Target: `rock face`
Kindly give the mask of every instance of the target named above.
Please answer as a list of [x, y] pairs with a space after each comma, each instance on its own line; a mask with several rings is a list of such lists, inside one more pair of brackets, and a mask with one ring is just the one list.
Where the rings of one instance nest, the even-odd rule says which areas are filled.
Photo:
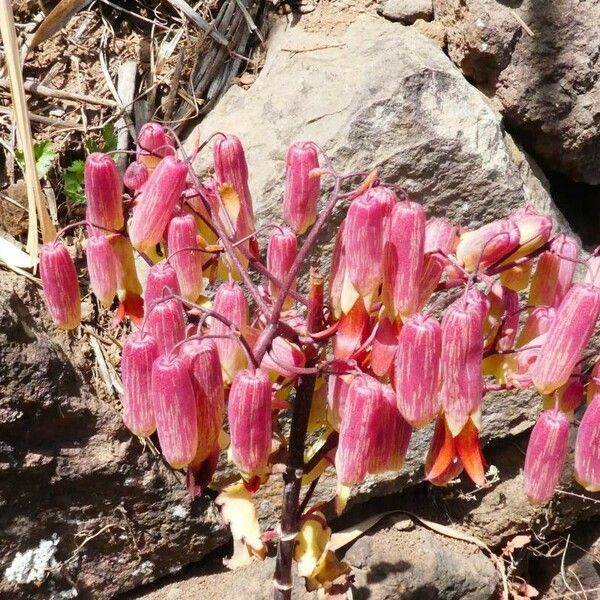
[[[400, 183], [433, 214], [443, 215], [469, 226], [504, 215], [527, 202], [558, 217], [541, 176], [503, 129], [501, 117], [434, 43], [410, 28], [380, 19], [361, 18], [341, 38], [303, 31], [300, 25], [288, 32], [280, 27], [273, 31], [265, 67], [249, 91], [233, 86], [191, 137], [205, 139], [217, 130], [239, 135], [247, 150], [254, 202], [263, 221], [280, 219], [284, 158], [289, 143], [302, 139], [313, 139], [323, 146], [336, 168], [345, 173], [377, 168], [385, 180]], [[197, 164], [201, 169], [208, 164], [204, 155]]]
[[85, 363], [90, 377], [90, 349], [85, 339], [45, 329], [38, 293], [26, 280], [1, 271], [0, 276], [0, 526], [0, 598], [50, 598], [62, 591], [70, 597], [104, 599], [178, 569], [224, 542], [228, 536], [208, 498], [189, 504], [181, 478], [150, 453], [122, 425], [117, 411], [97, 397], [79, 368]]
[[593, 184], [600, 184], [600, 75], [598, 69], [599, 50], [596, 32], [600, 24], [600, 3], [596, 1], [558, 0], [549, 3], [538, 0], [525, 0], [519, 3], [499, 2], [495, 0], [434, 0], [435, 16], [447, 27], [448, 55], [484, 92], [496, 101], [508, 123], [545, 166], [562, 172], [575, 180]]

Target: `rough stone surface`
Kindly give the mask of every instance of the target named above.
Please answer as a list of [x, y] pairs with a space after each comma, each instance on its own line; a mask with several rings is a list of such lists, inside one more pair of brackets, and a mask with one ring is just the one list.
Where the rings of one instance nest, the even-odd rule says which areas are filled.
[[357, 541], [345, 555], [345, 560], [352, 566], [355, 577], [355, 590], [353, 596], [356, 600], [394, 600], [398, 598], [426, 600], [440, 598], [447, 600], [490, 600], [497, 597], [498, 574], [492, 562], [476, 546], [445, 537], [415, 525], [404, 517], [392, 516]]
[[[542, 176], [504, 131], [500, 115], [491, 107], [482, 94], [469, 84], [440, 48], [413, 29], [381, 19], [361, 18], [342, 35], [326, 35], [302, 30], [301, 23], [288, 32], [280, 25], [273, 30], [265, 66], [251, 89], [232, 87], [191, 138], [205, 138], [218, 130], [238, 134], [246, 146], [256, 211], [263, 220], [279, 220], [285, 153], [290, 143], [299, 139], [312, 139], [321, 144], [339, 171], [348, 172], [377, 168], [386, 180], [403, 184], [416, 199], [425, 203], [431, 214], [443, 215], [469, 226], [502, 216], [527, 202], [558, 217]], [[203, 153], [196, 164], [202, 170], [208, 167], [210, 152]]]
[[398, 21], [407, 24], [412, 24], [418, 19], [422, 19], [427, 21], [431, 20], [433, 13], [433, 5], [432, 0], [383, 0], [378, 10], [379, 14], [392, 21]]
[[[593, 184], [600, 184], [600, 76], [598, 68], [600, 53], [596, 32], [600, 24], [600, 3], [596, 1], [558, 0], [551, 2], [531, 0], [515, 3], [492, 0], [434, 0], [435, 15], [447, 28], [448, 52], [453, 61], [488, 95], [494, 99], [504, 115], [508, 124], [525, 144], [545, 166], [562, 172], [575, 180]], [[518, 20], [525, 22], [532, 36]]]
[[[351, 596], [357, 600], [395, 600], [399, 598], [425, 600], [438, 598], [446, 600], [492, 600], [499, 579], [493, 564], [477, 547], [433, 533], [402, 516], [394, 515], [385, 519], [352, 545], [340, 554], [352, 567], [355, 578]], [[191, 600], [198, 598], [205, 600], [237, 600], [243, 597], [266, 600], [272, 597], [271, 579], [274, 567], [274, 558], [269, 558], [263, 562], [255, 562], [233, 573], [224, 568], [218, 558], [163, 585], [159, 584], [129, 595], [127, 600]], [[301, 578], [295, 577], [293, 597], [299, 600], [317, 600], [318, 594], [305, 592]]]
[[208, 498], [189, 504], [181, 479], [148, 451], [123, 427], [117, 410], [99, 398], [90, 385], [92, 357], [87, 341], [72, 334], [58, 333], [48, 324], [36, 288], [21, 278], [0, 271], [0, 530], [0, 597], [13, 600], [54, 597], [52, 593], [77, 589], [78, 598], [108, 599], [120, 591], [151, 581], [197, 559], [224, 542], [228, 536]]

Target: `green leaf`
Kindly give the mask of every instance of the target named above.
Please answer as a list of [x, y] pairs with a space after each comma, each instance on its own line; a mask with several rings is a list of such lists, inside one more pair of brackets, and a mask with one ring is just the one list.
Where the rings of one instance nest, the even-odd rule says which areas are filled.
[[104, 144], [103, 152], [109, 152], [113, 151], [117, 149], [117, 137], [114, 124], [111, 122], [103, 127], [102, 132], [102, 136]]
[[85, 203], [84, 186], [84, 161], [80, 160], [75, 160], [70, 166], [65, 169], [64, 176], [64, 189], [67, 199], [73, 204], [77, 205]]
[[117, 149], [117, 138], [114, 125], [113, 123], [107, 123], [102, 129], [101, 135], [102, 137], [102, 146], [93, 140], [89, 139], [85, 141], [85, 146], [90, 153], [99, 152], [111, 152]]
[[[49, 171], [56, 156], [52, 142], [48, 140], [44, 140], [34, 144], [34, 156], [36, 164], [36, 170], [38, 177], [41, 179], [45, 177]], [[17, 150], [14, 155], [24, 174], [25, 170], [25, 163], [23, 151]]]

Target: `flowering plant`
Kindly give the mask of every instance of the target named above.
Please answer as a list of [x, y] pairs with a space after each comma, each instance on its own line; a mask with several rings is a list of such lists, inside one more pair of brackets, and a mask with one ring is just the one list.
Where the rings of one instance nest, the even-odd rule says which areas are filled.
[[[327, 547], [331, 534], [323, 505], [309, 503], [323, 470], [334, 467], [338, 485], [332, 508], [341, 513], [352, 488], [371, 474], [401, 469], [413, 430], [436, 422], [425, 464], [426, 478], [435, 485], [445, 485], [464, 471], [478, 487], [486, 486], [486, 466], [479, 442], [482, 399], [488, 391], [534, 387], [543, 397], [543, 410], [532, 432], [525, 462], [525, 491], [532, 502], [545, 503], [551, 498], [565, 459], [572, 417], [587, 391], [588, 406], [579, 427], [575, 452], [575, 479], [589, 491], [600, 491], [600, 365], [585, 354], [600, 312], [600, 255], [581, 261], [576, 240], [554, 231], [550, 218], [528, 207], [474, 230], [463, 229], [442, 218], [432, 218], [398, 186], [381, 182], [375, 172], [340, 175], [314, 142], [294, 143], [287, 152], [282, 211], [284, 223], [256, 227], [244, 148], [236, 136], [217, 134], [213, 143], [214, 176], [201, 181], [169, 130], [150, 122], [138, 134], [136, 158], [121, 177], [109, 154], [91, 153], [85, 164], [86, 220], [86, 257], [90, 286], [102, 306], [114, 309], [114, 322], [124, 324], [122, 363], [124, 423], [140, 439], [156, 434], [163, 457], [175, 469], [186, 469], [188, 491], [193, 498], [211, 484], [222, 449], [240, 472], [240, 482], [221, 489], [217, 501], [235, 539], [234, 565], [251, 556], [265, 557], [267, 541], [278, 541], [274, 598], [290, 598], [294, 558], [308, 589], [343, 590], [352, 578], [348, 567]], [[66, 228], [40, 253], [40, 270], [48, 311], [58, 328], [76, 329], [81, 317], [78, 274], [63, 238]], [[277, 473], [285, 481], [279, 530], [261, 533], [251, 496]], [[347, 203], [347, 214], [337, 230], [331, 266], [326, 273], [312, 260], [317, 242], [338, 203]], [[147, 278], [142, 286], [136, 254], [147, 264]], [[577, 263], [586, 264], [584, 281], [573, 282]], [[319, 209], [320, 189], [328, 184], [328, 197]], [[300, 286], [298, 277], [308, 270], [308, 283]], [[267, 232], [266, 251], [261, 253], [261, 234]], [[289, 428], [279, 417], [289, 413]]]

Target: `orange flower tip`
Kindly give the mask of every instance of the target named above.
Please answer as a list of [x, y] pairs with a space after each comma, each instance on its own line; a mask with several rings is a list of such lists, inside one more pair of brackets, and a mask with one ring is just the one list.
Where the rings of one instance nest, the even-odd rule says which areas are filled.
[[478, 428], [469, 420], [463, 429], [455, 439], [455, 445], [457, 454], [464, 466], [465, 470], [473, 482], [479, 487], [484, 487], [486, 483], [485, 475], [486, 463], [480, 448]]

